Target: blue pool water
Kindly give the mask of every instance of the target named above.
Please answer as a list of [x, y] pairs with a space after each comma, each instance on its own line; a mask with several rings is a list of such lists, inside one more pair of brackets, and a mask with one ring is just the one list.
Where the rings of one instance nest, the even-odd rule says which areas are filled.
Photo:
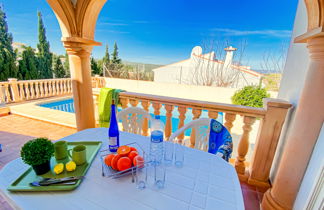
[[[73, 113], [75, 112], [74, 107], [74, 103], [73, 99], [66, 99], [64, 100], [57, 101], [46, 103], [38, 104], [39, 106], [57, 110]], [[175, 132], [178, 128], [179, 118], [179, 114], [177, 110], [177, 107], [175, 107], [172, 113], [172, 132]], [[184, 124], [188, 123], [193, 120], [192, 119], [193, 117], [191, 108], [189, 108], [186, 113], [186, 118]], [[165, 124], [166, 122], [166, 109], [165, 111], [164, 106], [163, 104], [160, 110], [160, 118]], [[201, 116], [199, 117], [203, 118], [207, 118], [208, 116], [208, 112], [207, 110], [203, 110]], [[223, 113], [219, 112], [219, 114], [217, 120], [222, 123], [223, 123]], [[153, 118], [154, 116], [154, 110], [152, 106], [150, 106], [149, 109], [149, 113], [150, 113]], [[185, 135], [189, 136], [191, 132], [191, 130], [186, 130]], [[122, 108], [118, 107], [118, 111], [122, 110], [120, 109]], [[141, 108], [144, 108], [140, 105], [137, 105]]]

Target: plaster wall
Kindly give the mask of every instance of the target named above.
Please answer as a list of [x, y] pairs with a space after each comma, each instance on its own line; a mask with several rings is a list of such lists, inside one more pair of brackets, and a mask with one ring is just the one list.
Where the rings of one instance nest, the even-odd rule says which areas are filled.
[[277, 149], [272, 168], [270, 175], [272, 182], [276, 174], [284, 147], [286, 139], [289, 134], [291, 122], [293, 121], [296, 107], [298, 106], [298, 100], [299, 100], [304, 83], [306, 74], [308, 69], [309, 61], [309, 56], [306, 44], [302, 43], [294, 43], [294, 38], [306, 32], [307, 28], [307, 14], [306, 7], [303, 0], [299, 0], [292, 35], [292, 37], [289, 48], [286, 62], [282, 78], [278, 95], [278, 98], [288, 101], [293, 104], [294, 108], [290, 110], [287, 116], [286, 121], [283, 127]]

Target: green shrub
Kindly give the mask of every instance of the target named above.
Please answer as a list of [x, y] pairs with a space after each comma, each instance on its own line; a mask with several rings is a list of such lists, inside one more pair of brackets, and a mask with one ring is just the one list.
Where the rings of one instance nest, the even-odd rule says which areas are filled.
[[42, 164], [50, 160], [53, 155], [54, 151], [54, 146], [52, 142], [46, 138], [36, 138], [25, 143], [21, 150], [21, 156], [23, 161], [27, 164], [33, 166]]
[[265, 98], [270, 97], [270, 94], [268, 94], [265, 88], [261, 88], [257, 86], [247, 86], [243, 88], [235, 92], [235, 93], [232, 97], [232, 103], [237, 105], [241, 105], [253, 107], [263, 107], [263, 103], [262, 99]]

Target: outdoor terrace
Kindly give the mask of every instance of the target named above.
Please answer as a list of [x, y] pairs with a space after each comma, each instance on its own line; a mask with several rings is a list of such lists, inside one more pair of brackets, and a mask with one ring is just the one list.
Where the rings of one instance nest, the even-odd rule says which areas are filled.
[[[203, 110], [207, 110], [209, 118], [217, 119], [219, 113], [223, 113], [225, 126], [230, 132], [235, 124], [239, 124], [240, 132], [231, 132], [234, 140], [234, 155], [230, 161], [235, 167], [241, 182], [242, 190], [246, 205], [255, 206], [248, 209], [258, 209], [259, 204], [266, 189], [270, 188], [269, 177], [270, 169], [276, 146], [285, 117], [288, 110], [291, 106], [289, 103], [275, 99], [267, 99], [264, 103], [264, 108], [255, 108], [212, 102], [178, 98], [130, 92], [124, 92], [120, 94], [122, 110], [132, 105], [134, 107], [140, 105], [148, 112], [150, 105], [154, 110], [154, 114], [159, 115], [164, 108], [166, 115], [165, 135], [167, 140], [172, 132], [172, 114], [174, 110], [178, 112], [178, 123], [177, 127], [180, 128], [184, 125], [187, 110], [192, 112], [192, 120], [200, 118]], [[76, 126], [74, 118], [74, 114], [43, 108], [36, 105], [35, 104], [45, 101], [71, 97], [71, 81], [67, 79], [39, 80], [35, 81], [18, 81], [12, 78], [10, 81], [1, 83], [0, 101], [4, 105], [0, 110], [4, 116], [0, 118], [1, 130], [6, 133], [1, 137], [4, 142], [3, 147], [12, 149], [14, 151], [12, 155], [8, 156], [3, 164], [19, 156], [19, 148], [25, 141], [33, 137], [37, 137], [44, 136], [54, 140], [76, 132]], [[98, 108], [98, 99], [100, 88], [106, 85], [105, 78], [93, 77], [92, 82], [95, 113]], [[253, 151], [250, 151], [251, 155], [247, 157], [250, 146], [250, 135], [253, 124], [258, 121], [256, 131], [257, 135], [253, 135], [255, 144]], [[187, 146], [192, 147], [196, 144], [194, 135], [188, 136], [183, 135], [178, 138], [187, 142]], [[149, 133], [148, 122], [145, 120], [143, 128], [142, 135], [147, 136]], [[13, 138], [17, 140], [11, 148], [10, 143]], [[10, 115], [5, 114], [9, 112], [15, 113]], [[96, 112], [96, 120], [99, 116]]]

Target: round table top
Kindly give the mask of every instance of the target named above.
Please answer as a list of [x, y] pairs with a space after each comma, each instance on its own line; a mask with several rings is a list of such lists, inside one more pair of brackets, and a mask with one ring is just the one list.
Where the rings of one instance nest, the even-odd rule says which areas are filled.
[[[20, 158], [12, 161], [5, 166], [0, 172], [0, 191], [11, 203], [19, 208], [36, 210], [37, 209], [48, 210], [53, 209], [111, 209], [115, 210], [122, 209], [164, 209], [190, 210], [199, 209], [244, 209], [242, 193], [237, 174], [234, 168], [228, 163], [222, 159], [216, 156], [206, 152], [186, 147], [185, 150], [185, 160], [184, 165], [181, 169], [174, 166], [167, 167], [165, 188], [159, 190], [148, 188], [141, 190], [137, 189], [129, 176], [116, 179], [102, 177], [101, 172], [101, 162], [99, 156], [95, 158], [84, 179], [79, 187], [72, 191], [40, 192], [11, 192], [7, 191], [7, 187], [21, 175], [29, 166], [23, 163]], [[102, 149], [107, 147], [108, 137], [106, 128], [95, 128], [82, 131], [66, 137], [61, 140], [70, 141], [103, 141]], [[146, 151], [149, 147], [149, 138], [144, 136], [124, 132], [120, 132], [120, 145], [136, 142]]]

